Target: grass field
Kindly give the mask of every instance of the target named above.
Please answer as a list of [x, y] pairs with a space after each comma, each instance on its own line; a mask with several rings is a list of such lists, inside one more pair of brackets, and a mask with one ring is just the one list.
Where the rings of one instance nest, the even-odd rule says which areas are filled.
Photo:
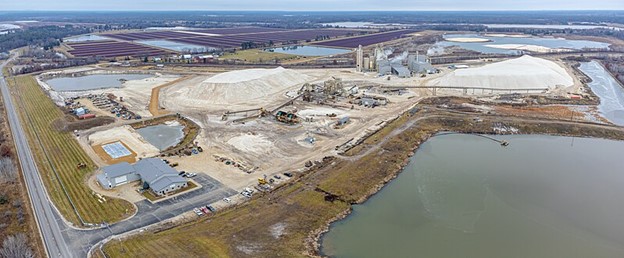
[[[52, 128], [52, 122], [63, 116], [62, 111], [47, 97], [32, 76], [19, 76], [8, 80], [16, 107], [19, 112], [23, 127], [28, 135], [30, 146], [35, 156], [38, 167], [47, 189], [49, 196], [66, 219], [78, 226], [82, 226], [81, 220], [74, 210], [74, 207], [85, 223], [116, 222], [134, 213], [134, 207], [131, 203], [121, 200], [107, 197], [107, 202], [101, 204], [86, 184], [87, 178], [95, 171], [96, 167], [71, 134], [57, 131]], [[87, 164], [86, 168], [76, 168], [79, 163]], [[70, 202], [70, 198], [74, 204], [73, 208]]]
[[288, 54], [272, 52], [264, 51], [260, 49], [250, 49], [246, 50], [240, 50], [233, 53], [227, 53], [219, 58], [226, 59], [235, 59], [242, 60], [247, 62], [262, 63], [268, 63], [275, 60], [283, 61], [285, 60], [298, 59], [299, 56]]

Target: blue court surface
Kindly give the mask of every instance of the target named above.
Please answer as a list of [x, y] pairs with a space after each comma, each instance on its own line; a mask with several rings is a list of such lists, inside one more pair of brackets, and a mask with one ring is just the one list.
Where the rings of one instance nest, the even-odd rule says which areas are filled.
[[113, 143], [108, 144], [101, 146], [104, 150], [111, 158], [115, 159], [131, 155], [131, 152], [120, 142], [115, 142]]

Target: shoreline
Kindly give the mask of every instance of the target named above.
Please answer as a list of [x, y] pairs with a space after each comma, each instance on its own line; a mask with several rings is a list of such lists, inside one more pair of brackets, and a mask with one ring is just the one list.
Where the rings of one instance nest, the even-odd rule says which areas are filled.
[[340, 213], [320, 229], [314, 231], [310, 234], [310, 238], [313, 239], [312, 245], [313, 251], [312, 256], [317, 257], [329, 257], [322, 253], [322, 239], [326, 233], [328, 233], [333, 223], [347, 218], [353, 212], [353, 205], [359, 205], [365, 203], [369, 199], [378, 193], [389, 183], [398, 177], [408, 164], [413, 156], [418, 150], [421, 144], [425, 142], [440, 131], [428, 135], [427, 137], [418, 143], [408, 152], [408, 156], [399, 166], [395, 172], [390, 174], [368, 191], [365, 195], [358, 199], [355, 203], [351, 203], [351, 206], [346, 210]]
[[[421, 140], [416, 142], [414, 146], [407, 150], [407, 157], [401, 163], [397, 165], [396, 169], [373, 187], [363, 196], [351, 203], [348, 209], [344, 210], [328, 221], [320, 228], [311, 232], [306, 240], [306, 244], [308, 248], [306, 255], [317, 257], [328, 257], [322, 251], [322, 240], [324, 235], [330, 230], [333, 223], [346, 218], [354, 211], [352, 206], [364, 203], [370, 198], [381, 191], [386, 185], [396, 178], [405, 169], [413, 155], [415, 155], [421, 144], [425, 142], [438, 133], [445, 131], [455, 131], [447, 128], [440, 128], [427, 133]], [[547, 126], [538, 130], [530, 132], [520, 131], [516, 133], [510, 132], [506, 133], [496, 132], [479, 132], [479, 130], [465, 130], [467, 131], [457, 130], [456, 132], [464, 134], [506, 135], [547, 135], [567, 137], [598, 138], [624, 141], [624, 135], [610, 137], [606, 133], [603, 135], [596, 135], [589, 132], [579, 131], [575, 133], [561, 131], [555, 132], [549, 132]], [[614, 130], [618, 126], [613, 126]]]

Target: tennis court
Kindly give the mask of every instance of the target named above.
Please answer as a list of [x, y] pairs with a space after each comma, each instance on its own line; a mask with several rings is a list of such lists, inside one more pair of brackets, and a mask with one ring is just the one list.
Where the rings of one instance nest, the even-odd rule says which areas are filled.
[[131, 153], [120, 141], [104, 145], [102, 147], [107, 154], [112, 158], [115, 159], [131, 155]]

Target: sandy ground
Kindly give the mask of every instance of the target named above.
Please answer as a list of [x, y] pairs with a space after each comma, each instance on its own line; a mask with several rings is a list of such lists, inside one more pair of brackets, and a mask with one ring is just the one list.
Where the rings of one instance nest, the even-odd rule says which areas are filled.
[[445, 40], [451, 42], [470, 43], [475, 43], [490, 42], [491, 40], [483, 38], [445, 38]]
[[98, 145], [109, 143], [117, 141], [121, 141], [133, 151], [137, 154], [137, 158], [151, 157], [159, 154], [159, 150], [144, 139], [132, 128], [126, 125], [126, 126], [117, 127], [103, 131], [96, 132], [92, 134], [87, 136], [89, 145], [93, 146]]
[[106, 110], [101, 109], [95, 106], [92, 101], [86, 98], [80, 98], [75, 101], [85, 106], [85, 108], [89, 109], [90, 111], [98, 116], [104, 116], [115, 117], [115, 115], [111, 113]]
[[505, 89], [515, 89], [538, 88], [548, 89], [562, 86], [566, 87], [574, 85], [574, 80], [566, 70], [566, 69], [555, 62], [526, 55], [521, 57], [500, 62], [485, 65], [480, 67], [464, 69], [458, 69], [441, 77], [429, 81], [427, 85], [436, 86], [453, 86], [476, 87], [483, 87]]
[[176, 80], [181, 77], [173, 75], [157, 75], [159, 76], [147, 78], [142, 80], [134, 80], [125, 82], [122, 88], [111, 90], [113, 91], [107, 91], [114, 94], [118, 97], [124, 97], [124, 104], [132, 111], [144, 117], [149, 117], [153, 115], [149, 111], [150, 94], [153, 88], [169, 83]]
[[[313, 117], [314, 121], [293, 125], [287, 125], [276, 121], [271, 117], [257, 119], [243, 124], [230, 124], [226, 122], [220, 121], [220, 114], [202, 112], [196, 113], [182, 113], [190, 117], [200, 124], [203, 130], [198, 138], [198, 142], [204, 151], [197, 155], [181, 157], [168, 157], [170, 161], [179, 163], [179, 170], [205, 173], [234, 189], [239, 189], [257, 184], [257, 179], [265, 175], [270, 176], [289, 171], [296, 171], [303, 168], [306, 161], [320, 160], [325, 156], [335, 154], [335, 147], [348, 141], [354, 137], [363, 135], [371, 128], [375, 128], [379, 124], [394, 117], [415, 103], [418, 98], [413, 98], [417, 94], [405, 94], [401, 96], [389, 96], [391, 104], [371, 109], [357, 106], [353, 109], [343, 108], [333, 108], [299, 101], [293, 106], [287, 106], [285, 110], [297, 110], [297, 114], [302, 117]], [[258, 167], [253, 173], [248, 174], [237, 168], [215, 160], [214, 155], [229, 158], [250, 167]], [[333, 126], [341, 116], [350, 116], [350, 122], [343, 128], [336, 130]], [[308, 135], [314, 137], [316, 141], [313, 145], [303, 141]], [[327, 117], [328, 113], [336, 113], [339, 117]]]
[[262, 154], [260, 153], [270, 152], [273, 147], [273, 143], [266, 138], [262, 135], [250, 134], [241, 134], [230, 139], [226, 142], [230, 145], [241, 151], [249, 153], [249, 152], [253, 153]]

